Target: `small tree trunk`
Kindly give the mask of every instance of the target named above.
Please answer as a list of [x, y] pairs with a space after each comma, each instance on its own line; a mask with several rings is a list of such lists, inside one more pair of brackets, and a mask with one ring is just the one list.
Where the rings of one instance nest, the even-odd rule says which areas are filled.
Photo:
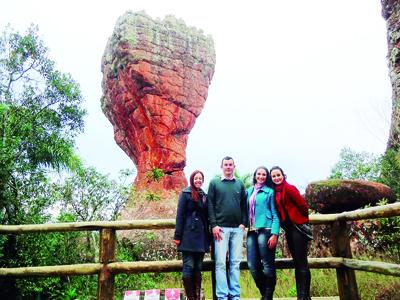
[[387, 30], [387, 34], [388, 52], [387, 56], [389, 71], [389, 75], [391, 80], [392, 90], [392, 113], [390, 131], [387, 145], [387, 149], [398, 149], [400, 145], [400, 78], [400, 21], [399, 17], [400, 13], [400, 1], [394, 0], [381, 0], [382, 6], [382, 17], [386, 20]]

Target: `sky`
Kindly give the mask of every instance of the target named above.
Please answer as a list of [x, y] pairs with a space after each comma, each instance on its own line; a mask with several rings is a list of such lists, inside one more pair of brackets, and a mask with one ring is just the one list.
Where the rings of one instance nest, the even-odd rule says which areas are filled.
[[194, 168], [203, 170], [207, 181], [220, 172], [221, 158], [227, 155], [234, 157], [239, 174], [251, 173], [260, 165], [271, 166], [280, 165], [288, 176], [288, 181], [303, 190], [310, 182], [328, 178], [331, 169], [338, 160], [340, 151], [344, 147], [381, 155], [386, 148], [391, 116], [391, 89], [386, 57], [387, 53], [386, 24], [381, 15], [381, 1], [349, 0], [291, 0], [281, 1], [261, 0], [239, 1], [212, 0], [192, 1], [187, 0], [97, 1], [12, 0], [3, 2], [0, 7], [0, 27], [10, 24], [13, 28], [22, 32], [32, 23], [39, 25], [39, 34], [50, 51], [50, 56], [60, 71], [69, 73], [80, 85], [88, 114], [85, 120], [85, 131], [77, 139], [77, 152], [86, 164], [115, 178], [120, 169], [134, 168], [132, 161], [115, 143], [111, 124], [101, 111], [101, 59], [108, 39], [111, 35], [118, 17], [129, 11], [144, 11], [153, 18], [162, 18], [171, 14], [185, 21], [187, 25], [202, 29], [204, 33], [213, 37], [216, 54], [216, 66], [205, 106], [189, 136], [185, 173], [189, 175]]

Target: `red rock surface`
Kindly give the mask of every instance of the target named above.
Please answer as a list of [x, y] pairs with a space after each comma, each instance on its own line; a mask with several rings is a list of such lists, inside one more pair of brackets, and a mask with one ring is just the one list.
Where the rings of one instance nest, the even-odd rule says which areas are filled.
[[[183, 170], [186, 163], [186, 148], [189, 134], [204, 106], [215, 67], [215, 52], [212, 38], [192, 27], [187, 27], [185, 23], [169, 15], [163, 20], [153, 20], [143, 12], [137, 13], [128, 12], [119, 18], [106, 47], [102, 60], [103, 84], [102, 110], [114, 126], [114, 137], [118, 145], [123, 149], [136, 165], [138, 173], [135, 182], [137, 189], [164, 190], [179, 190], [187, 185]], [[158, 182], [149, 179], [147, 175], [155, 168], [163, 170], [165, 176]]]
[[390, 202], [396, 201], [395, 195], [388, 186], [375, 182], [371, 182], [360, 180], [340, 180], [335, 179], [331, 180], [328, 180], [313, 182], [306, 187], [305, 198], [312, 209], [320, 213], [337, 213], [359, 209], [367, 205], [376, 205], [380, 200], [384, 198]]

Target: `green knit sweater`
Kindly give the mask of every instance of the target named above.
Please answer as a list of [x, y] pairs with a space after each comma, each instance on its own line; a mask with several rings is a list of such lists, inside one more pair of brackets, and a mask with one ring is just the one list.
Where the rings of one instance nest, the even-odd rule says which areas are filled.
[[216, 226], [227, 227], [237, 227], [241, 224], [247, 224], [246, 201], [246, 193], [244, 185], [242, 181], [238, 179], [230, 180], [223, 180], [219, 177], [212, 179], [209, 185], [208, 192], [208, 203], [209, 219], [211, 227], [212, 228]]

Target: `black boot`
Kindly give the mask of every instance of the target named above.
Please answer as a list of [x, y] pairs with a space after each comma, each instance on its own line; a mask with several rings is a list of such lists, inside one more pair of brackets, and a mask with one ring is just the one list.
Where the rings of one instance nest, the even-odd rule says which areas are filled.
[[296, 278], [297, 294], [297, 299], [300, 300], [310, 300], [310, 291], [311, 275], [309, 270], [296, 270], [295, 273]]
[[183, 280], [183, 284], [185, 291], [186, 295], [186, 299], [189, 300], [195, 300], [195, 291], [193, 279], [192, 277], [183, 277], [182, 280]]
[[273, 277], [266, 277], [265, 282], [265, 291], [263, 295], [262, 300], [272, 300], [273, 298], [273, 294], [275, 289], [276, 281], [276, 276], [271, 276]]
[[201, 287], [202, 277], [201, 272], [195, 272], [193, 277], [194, 279], [194, 284], [195, 296], [195, 300], [201, 300]]
[[261, 298], [260, 300], [263, 300], [263, 297], [265, 293], [265, 282], [264, 277], [262, 273], [263, 272], [252, 272], [251, 274], [255, 283], [256, 287], [258, 288], [260, 292]]

